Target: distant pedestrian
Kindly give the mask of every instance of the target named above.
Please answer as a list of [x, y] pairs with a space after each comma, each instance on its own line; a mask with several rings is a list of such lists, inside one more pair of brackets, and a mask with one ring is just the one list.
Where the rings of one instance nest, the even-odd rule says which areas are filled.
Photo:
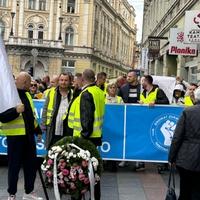
[[198, 89], [194, 92], [195, 98], [195, 105], [187, 108], [183, 111], [181, 116], [176, 126], [170, 149], [169, 156], [168, 160], [171, 165], [176, 165], [180, 176], [180, 193], [179, 200], [200, 200], [200, 130], [200, 89]]
[[190, 84], [187, 89], [185, 94], [184, 101], [184, 105], [187, 106], [193, 106], [195, 102], [194, 92], [197, 88], [198, 86], [194, 83], [190, 83]]

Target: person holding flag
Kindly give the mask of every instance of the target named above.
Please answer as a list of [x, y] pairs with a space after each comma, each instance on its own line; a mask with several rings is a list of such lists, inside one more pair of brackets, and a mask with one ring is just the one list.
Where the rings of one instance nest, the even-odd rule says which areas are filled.
[[35, 132], [38, 136], [38, 139], [41, 139], [41, 130], [36, 120], [34, 113], [34, 107], [32, 99], [28, 91], [30, 87], [31, 82], [31, 78], [29, 74], [25, 72], [21, 72], [16, 79], [16, 86], [14, 83], [13, 75], [12, 75], [10, 67], [8, 63], [7, 57], [3, 43], [0, 37], [0, 90], [1, 94], [0, 105], [0, 115], [1, 129], [0, 133], [5, 136], [7, 136], [7, 143], [8, 165], [8, 194], [9, 192], [8, 200], [15, 200], [16, 198], [18, 177], [21, 165], [23, 165], [24, 173], [25, 193], [22, 200], [42, 200], [43, 198], [37, 196], [34, 192], [34, 184], [36, 176], [37, 167], [36, 150], [36, 145], [34, 136]]

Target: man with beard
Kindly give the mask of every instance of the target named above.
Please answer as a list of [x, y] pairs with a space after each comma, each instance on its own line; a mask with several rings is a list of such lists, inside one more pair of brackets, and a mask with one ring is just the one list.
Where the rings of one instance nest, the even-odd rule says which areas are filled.
[[64, 120], [66, 119], [68, 107], [70, 102], [72, 99], [72, 91], [70, 87], [71, 85], [71, 77], [69, 74], [63, 73], [59, 76], [58, 86], [56, 88], [52, 88], [49, 92], [46, 99], [44, 106], [42, 117], [42, 127], [45, 132], [46, 130], [46, 148], [48, 148], [56, 142], [65, 136], [66, 130], [65, 132], [65, 127], [63, 124]]

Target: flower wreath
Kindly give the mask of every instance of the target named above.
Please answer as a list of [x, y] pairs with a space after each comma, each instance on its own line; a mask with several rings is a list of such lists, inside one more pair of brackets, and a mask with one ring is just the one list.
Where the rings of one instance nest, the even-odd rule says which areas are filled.
[[[96, 147], [89, 141], [85, 139], [76, 137], [65, 137], [52, 146], [49, 151], [41, 167], [45, 177], [45, 181], [47, 186], [54, 187], [54, 192], [56, 197], [55, 188], [55, 181], [60, 195], [66, 194], [70, 194], [73, 198], [77, 199], [89, 190], [91, 190], [91, 186], [90, 181], [91, 183], [90, 175], [92, 170], [93, 181], [96, 182], [100, 180], [100, 176], [102, 171], [102, 161], [100, 157], [99, 153]], [[56, 172], [57, 176], [53, 176]], [[54, 165], [57, 165], [55, 170]]]

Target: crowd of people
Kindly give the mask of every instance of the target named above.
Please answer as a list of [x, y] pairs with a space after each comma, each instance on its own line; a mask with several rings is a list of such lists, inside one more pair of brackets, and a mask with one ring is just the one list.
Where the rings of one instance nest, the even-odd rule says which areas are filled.
[[[36, 151], [34, 139], [34, 133], [38, 135], [40, 141], [42, 132], [46, 132], [46, 148], [49, 149], [52, 145], [65, 136], [75, 136], [85, 138], [89, 140], [96, 146], [101, 146], [102, 134], [101, 126], [102, 127], [104, 112], [104, 105], [108, 103], [115, 103], [120, 104], [124, 103], [137, 104], [145, 104], [152, 106], [162, 104], [172, 104], [190, 106], [195, 105], [198, 99], [195, 95], [195, 91], [199, 90], [198, 84], [192, 83], [190, 84], [177, 77], [176, 84], [174, 89], [172, 102], [170, 102], [165, 92], [159, 86], [153, 83], [153, 79], [151, 75], [145, 75], [139, 78], [134, 70], [129, 71], [126, 76], [119, 76], [116, 81], [110, 83], [107, 79], [107, 73], [101, 72], [96, 75], [91, 69], [87, 69], [82, 73], [76, 73], [74, 76], [69, 73], [62, 73], [51, 78], [47, 75], [41, 79], [33, 79], [25, 72], [21, 72], [16, 78], [16, 84], [22, 104], [3, 113], [0, 113], [0, 120], [2, 123], [2, 129], [8, 140], [8, 191], [9, 195], [8, 200], [16, 200], [17, 185], [19, 170], [22, 164], [24, 169], [25, 185], [25, 193], [23, 199], [43, 200], [34, 193], [34, 184], [36, 173]], [[42, 117], [42, 122], [40, 127], [37, 123], [34, 114], [33, 99], [45, 99]], [[100, 200], [100, 183], [95, 185], [95, 199]], [[136, 162], [135, 167], [136, 171], [145, 169], [145, 163], [141, 162]], [[127, 163], [123, 161], [119, 163], [119, 167], [125, 167]], [[169, 161], [175, 164], [175, 154]], [[116, 167], [116, 163], [112, 161], [112, 166]], [[29, 172], [32, 168], [32, 173]]]

